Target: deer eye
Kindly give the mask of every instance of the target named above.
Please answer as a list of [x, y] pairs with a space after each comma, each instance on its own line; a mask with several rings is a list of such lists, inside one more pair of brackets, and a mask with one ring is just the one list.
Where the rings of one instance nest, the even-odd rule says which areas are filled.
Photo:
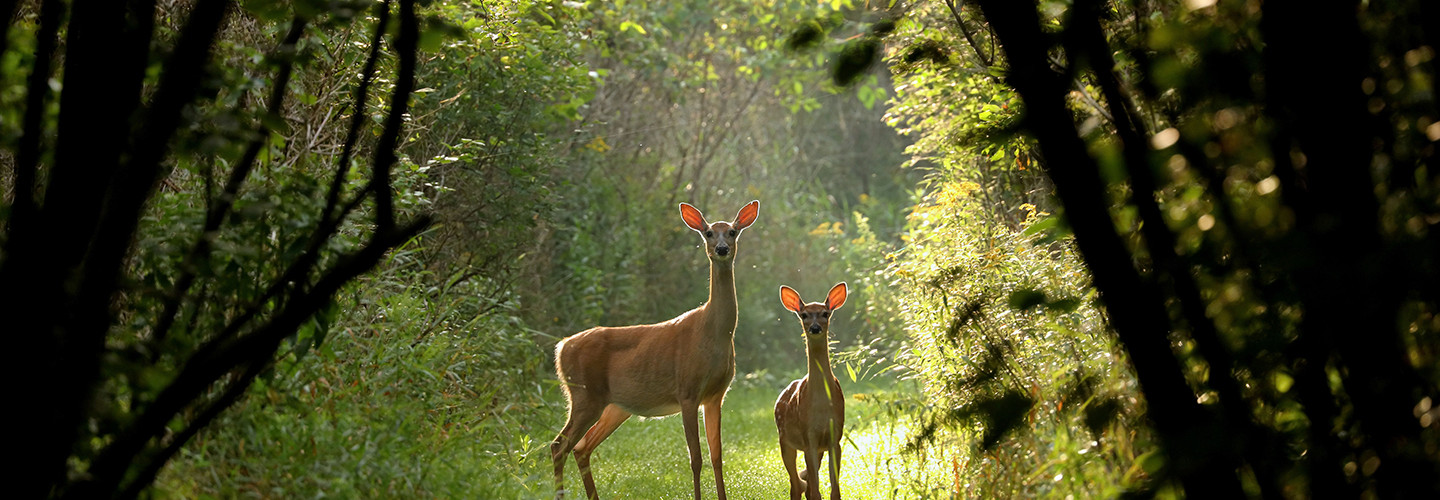
[[731, 230], [727, 233], [730, 237], [734, 237], [737, 235], [737, 231], [733, 230]]
[[827, 318], [830, 316], [830, 312], [826, 311], [826, 312], [821, 313], [821, 315], [823, 318]]
[[714, 236], [714, 232], [709, 230], [706, 230], [704, 234], [706, 238], [713, 238]]

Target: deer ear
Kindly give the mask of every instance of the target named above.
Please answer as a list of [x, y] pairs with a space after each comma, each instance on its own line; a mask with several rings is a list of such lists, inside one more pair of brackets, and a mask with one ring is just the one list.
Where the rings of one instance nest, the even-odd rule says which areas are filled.
[[835, 285], [829, 292], [827, 296], [826, 303], [827, 308], [833, 310], [840, 308], [845, 303], [848, 293], [848, 286], [844, 281]]
[[780, 286], [780, 296], [782, 303], [787, 309], [798, 313], [802, 306], [802, 302], [798, 292], [787, 286]]
[[754, 200], [741, 208], [735, 220], [734, 227], [738, 230], [742, 230], [749, 226], [755, 221], [758, 216], [758, 200]]
[[688, 227], [696, 231], [702, 232], [709, 226], [700, 211], [688, 203], [680, 203], [679, 207], [681, 213], [682, 219]]

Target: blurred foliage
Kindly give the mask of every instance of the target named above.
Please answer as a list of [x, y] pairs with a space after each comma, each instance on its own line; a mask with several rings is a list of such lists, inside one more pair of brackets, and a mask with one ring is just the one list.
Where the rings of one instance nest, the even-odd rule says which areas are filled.
[[[1359, 7], [1355, 36], [1336, 43], [1343, 52], [1324, 56], [1302, 43], [1284, 56], [1266, 55], [1297, 32], [1264, 24], [1291, 11], [1255, 2], [1038, 2], [1038, 23], [1023, 40], [1045, 48], [1023, 70], [1007, 59], [989, 14], [1028, 24], [1030, 3], [938, 1], [910, 5], [884, 40], [897, 90], [887, 121], [914, 139], [911, 164], [930, 173], [892, 272], [903, 286], [914, 356], [903, 360], [933, 397], [897, 406], [900, 413], [927, 408], [916, 434], [915, 474], [933, 474], [922, 466], [927, 456], [955, 459], [951, 487], [914, 483], [934, 496], [997, 497], [1150, 495], [1182, 487], [1193, 494], [1212, 485], [1237, 484], [1249, 495], [1265, 498], [1433, 493], [1439, 435], [1431, 413], [1437, 396], [1435, 294], [1428, 282], [1434, 271], [1437, 182], [1429, 164], [1438, 138], [1433, 88], [1433, 27], [1405, 21], [1437, 13], [1414, 2], [1368, 3]], [[1135, 313], [1128, 303], [1101, 316], [1089, 276], [1096, 256], [1076, 253], [1066, 209], [1053, 194], [1050, 168], [1086, 169], [1076, 156], [1092, 161], [1103, 184], [1069, 189], [1103, 189], [1104, 211], [1127, 252], [1126, 263], [1162, 296], [1170, 325], [1168, 354], [1118, 340], [1103, 318]], [[1159, 440], [1127, 358], [1174, 355], [1192, 394], [1158, 394], [1168, 408], [1189, 399], [1196, 425]], [[1369, 175], [1351, 176], [1351, 198], [1336, 195], [1331, 172], [1365, 167], [1360, 163], [1307, 168], [1321, 149], [1348, 141], [1362, 143]], [[1036, 121], [1012, 84], [1059, 81], [1069, 120]], [[1045, 159], [1032, 134], [1047, 127], [1085, 140], [1085, 149]], [[1298, 123], [1287, 106], [1295, 88], [1317, 88], [1328, 109], [1307, 101]], [[1122, 119], [1132, 119], [1145, 143], [1125, 145]], [[1327, 236], [1354, 219], [1362, 229], [1348, 241]], [[1207, 439], [1207, 424], [1229, 429], [1231, 445]], [[1331, 140], [1292, 143], [1294, 136], [1332, 130]], [[1282, 80], [1297, 67], [1309, 72], [1302, 83]], [[1085, 36], [1088, 22], [1099, 26], [1099, 42]], [[843, 62], [847, 48], [836, 45], [831, 56]], [[1352, 117], [1342, 122], [1324, 121], [1328, 113]], [[1339, 323], [1359, 328], [1330, 333]]]
[[1126, 368], [1125, 356], [1096, 306], [1089, 274], [1053, 216], [1025, 203], [1010, 217], [1000, 217], [992, 199], [980, 192], [976, 163], [990, 163], [995, 171], [1002, 167], [977, 151], [943, 158], [971, 168], [934, 169], [926, 183], [930, 192], [910, 216], [908, 243], [887, 269], [899, 287], [910, 340], [898, 361], [924, 385], [924, 394], [912, 400], [898, 399], [890, 409], [898, 419], [916, 421], [907, 456], [910, 474], [935, 474], [924, 465], [942, 455], [958, 464], [945, 479], [909, 482], [915, 494], [988, 498], [1057, 496], [1114, 497], [1146, 479], [1145, 471], [1128, 467], [1151, 446], [1133, 376]]
[[900, 338], [900, 323], [893, 308], [879, 307], [886, 290], [879, 258], [901, 231], [912, 175], [898, 168], [903, 141], [879, 121], [885, 74], [873, 71], [853, 93], [829, 85], [821, 55], [796, 58], [783, 48], [783, 33], [793, 23], [821, 18], [831, 23], [862, 12], [842, 2], [817, 6], [809, 2], [574, 2], [540, 9], [581, 46], [596, 87], [593, 98], [576, 108], [576, 118], [556, 155], [556, 208], [524, 262], [532, 276], [518, 283], [527, 322], [557, 338], [594, 326], [661, 322], [705, 301], [707, 265], [697, 236], [679, 221], [677, 203], [693, 203], [711, 220], [730, 220], [746, 201], [761, 200], [759, 221], [741, 237], [736, 278], [741, 317], [735, 340], [740, 373], [762, 370], [781, 360], [799, 371], [803, 343], [775, 297], [779, 281], [805, 289], [820, 289], [843, 279], [868, 290], [859, 296], [878, 298], [834, 330], [843, 347]]
[[[410, 247], [397, 252], [383, 272], [355, 284], [339, 301], [355, 305], [333, 325], [331, 337], [307, 358], [300, 349], [282, 359], [249, 397], [193, 443], [162, 479], [163, 495], [189, 499], [200, 495], [286, 497], [336, 496], [345, 497], [487, 497], [540, 483], [540, 477], [501, 477], [502, 473], [543, 455], [534, 451], [548, 447], [550, 429], [532, 424], [551, 420], [545, 416], [556, 409], [543, 388], [551, 370], [544, 347], [530, 341], [531, 334], [514, 314], [515, 302], [508, 299], [498, 312], [481, 313], [492, 306], [489, 280], [432, 275], [423, 267], [426, 248]], [[474, 481], [477, 469], [497, 473], [483, 481]], [[428, 289], [427, 282], [449, 282], [441, 289]]]

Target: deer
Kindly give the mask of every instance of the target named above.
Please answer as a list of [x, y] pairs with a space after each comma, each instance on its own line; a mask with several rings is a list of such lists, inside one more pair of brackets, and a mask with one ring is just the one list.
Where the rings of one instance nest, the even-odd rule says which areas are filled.
[[740, 233], [756, 221], [759, 204], [757, 199], [743, 206], [733, 222], [707, 222], [702, 213], [689, 203], [679, 203], [680, 215], [685, 225], [701, 235], [709, 262], [709, 296], [705, 303], [670, 320], [654, 324], [618, 327], [593, 327], [557, 342], [555, 354], [556, 371], [568, 404], [567, 421], [551, 447], [557, 499], [564, 497], [563, 473], [568, 453], [573, 452], [589, 500], [599, 498], [590, 469], [590, 456], [597, 446], [631, 416], [658, 417], [680, 413], [689, 451], [695, 499], [701, 499], [700, 477], [702, 464], [696, 413], [703, 407], [705, 430], [719, 500], [726, 498], [723, 476], [720, 410], [735, 372], [734, 334], [738, 319], [734, 271]]
[[[830, 364], [828, 328], [832, 313], [846, 302], [848, 291], [847, 283], [841, 282], [831, 288], [824, 302], [804, 303], [797, 291], [787, 286], [780, 286], [780, 298], [784, 307], [797, 315], [805, 333], [807, 352], [807, 376], [789, 383], [775, 403], [775, 418], [782, 458], [790, 480], [790, 499], [799, 500], [803, 491], [806, 500], [819, 500], [820, 492], [817, 470], [824, 455], [829, 454], [830, 499], [837, 500], [841, 498], [838, 479], [841, 461], [841, 442], [844, 424], [844, 395]], [[797, 474], [795, 461], [798, 451], [803, 451], [806, 469]]]

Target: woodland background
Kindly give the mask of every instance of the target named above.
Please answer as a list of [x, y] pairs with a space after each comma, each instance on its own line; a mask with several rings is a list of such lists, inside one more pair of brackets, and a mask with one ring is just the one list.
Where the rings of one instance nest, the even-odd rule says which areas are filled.
[[[852, 296], [832, 327], [836, 367], [860, 417], [851, 444], [861, 497], [921, 498], [1112, 497], [1426, 497], [1440, 493], [1440, 171], [1431, 168], [1440, 126], [1434, 86], [1440, 7], [1421, 1], [1307, 3], [1293, 0], [827, 1], [4, 0], [0, 60], [0, 228], [0, 313], [11, 344], [5, 368], [16, 427], [38, 439], [16, 447], [15, 492], [24, 497], [549, 497], [548, 447], [566, 411], [553, 376], [553, 342], [591, 326], [661, 322], [705, 301], [706, 260], [674, 207], [684, 201], [726, 221], [749, 199], [761, 200], [759, 221], [742, 235], [736, 273], [740, 306], [733, 412], [762, 408], [802, 369], [803, 342], [775, 291], [783, 283], [812, 298], [846, 280]], [[596, 456], [601, 491], [653, 498], [687, 491], [685, 475], [639, 487], [607, 484], [684, 461], [640, 462], [655, 438], [678, 436], [678, 423], [630, 422]], [[728, 457], [775, 453], [759, 419], [727, 433]], [[758, 481], [733, 464], [736, 490]]]

